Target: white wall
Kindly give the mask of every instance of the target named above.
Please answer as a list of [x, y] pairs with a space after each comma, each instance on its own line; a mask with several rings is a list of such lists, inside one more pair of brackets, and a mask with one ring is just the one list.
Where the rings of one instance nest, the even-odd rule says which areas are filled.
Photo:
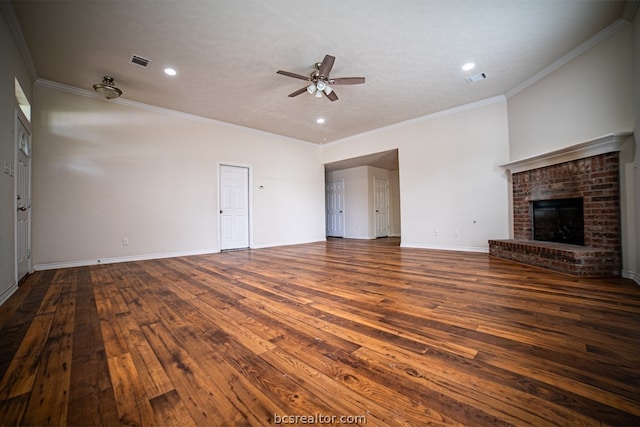
[[3, 14], [0, 13], [0, 152], [0, 305], [16, 288], [15, 251], [15, 207], [14, 193], [15, 177], [3, 172], [5, 163], [14, 167], [15, 157], [15, 123], [18, 106], [15, 96], [15, 78], [17, 77], [27, 96], [31, 101], [31, 80], [26, 67], [20, 55]]
[[508, 162], [508, 135], [506, 101], [502, 97], [410, 121], [325, 145], [323, 151], [323, 162], [327, 163], [397, 148], [399, 152], [400, 205], [403, 246], [461, 250], [488, 251], [488, 239], [508, 238], [509, 230], [508, 192], [507, 177], [499, 165]]
[[[570, 146], [614, 132], [626, 132], [636, 130], [635, 157], [632, 139], [623, 145], [620, 155], [623, 273], [625, 277], [637, 277], [640, 265], [638, 250], [638, 195], [640, 188], [638, 181], [638, 114], [637, 110], [638, 90], [637, 86], [638, 66], [637, 21], [634, 25], [627, 24], [607, 38], [535, 83], [508, 99], [509, 129], [511, 160], [517, 160]], [[636, 103], [636, 112], [634, 117], [634, 99]], [[635, 72], [632, 63], [636, 64]]]
[[616, 33], [524, 90], [508, 99], [510, 154], [511, 160], [518, 160], [572, 145], [618, 131], [629, 131], [633, 130], [631, 80], [631, 27], [627, 25]]
[[[252, 167], [252, 248], [324, 240], [324, 173], [318, 146], [266, 133], [184, 115], [168, 114], [136, 104], [98, 99], [44, 82], [34, 85], [35, 98], [33, 140], [33, 255], [36, 268], [42, 268], [184, 254], [219, 251], [218, 222], [218, 164], [227, 162]], [[126, 246], [121, 242], [125, 236], [130, 243]]]
[[399, 170], [392, 170], [394, 171], [389, 171], [390, 197], [391, 214], [390, 223], [390, 230], [391, 236], [401, 237], [401, 213]]

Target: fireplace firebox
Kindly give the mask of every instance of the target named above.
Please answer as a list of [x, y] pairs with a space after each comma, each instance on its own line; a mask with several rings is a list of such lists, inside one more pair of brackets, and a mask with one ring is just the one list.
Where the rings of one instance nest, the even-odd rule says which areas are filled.
[[533, 237], [534, 240], [579, 245], [584, 245], [584, 226], [583, 197], [573, 198], [539, 200], [531, 202]]

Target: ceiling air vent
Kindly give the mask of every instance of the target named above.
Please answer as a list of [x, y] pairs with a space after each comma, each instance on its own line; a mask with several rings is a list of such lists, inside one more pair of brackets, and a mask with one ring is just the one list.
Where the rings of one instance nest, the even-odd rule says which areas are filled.
[[148, 68], [151, 61], [151, 60], [135, 54], [132, 54], [130, 61], [130, 63], [138, 66], [142, 68]]
[[487, 78], [486, 74], [484, 72], [472, 76], [466, 77], [466, 81], [469, 83], [473, 83]]

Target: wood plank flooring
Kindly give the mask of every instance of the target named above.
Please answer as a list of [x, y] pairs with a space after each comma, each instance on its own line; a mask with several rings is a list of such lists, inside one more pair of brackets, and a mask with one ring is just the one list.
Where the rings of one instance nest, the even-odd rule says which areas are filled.
[[640, 286], [626, 279], [578, 279], [478, 254], [402, 248], [394, 238], [363, 241], [332, 239], [326, 242], [189, 257], [43, 271], [32, 274], [0, 309], [0, 425], [262, 426], [288, 424], [395, 426], [455, 425], [482, 426], [535, 425], [540, 426], [640, 425]]

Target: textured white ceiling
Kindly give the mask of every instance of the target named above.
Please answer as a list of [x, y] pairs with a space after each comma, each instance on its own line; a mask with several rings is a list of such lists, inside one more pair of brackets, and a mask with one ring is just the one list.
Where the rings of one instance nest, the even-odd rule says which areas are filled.
[[[572, 0], [326, 0], [321, 2], [304, 0], [21, 0], [11, 1], [39, 77], [88, 90], [105, 75], [113, 76], [124, 98], [317, 143], [325, 143], [464, 104], [505, 94], [622, 16], [625, 2]], [[366, 85], [334, 87], [340, 99], [334, 102], [304, 94], [291, 99], [286, 95], [304, 86], [306, 82], [275, 74], [279, 68], [307, 76], [326, 53], [337, 57], [330, 77], [365, 76]], [[148, 70], [128, 63], [133, 53], [153, 60]], [[464, 77], [484, 71], [488, 79], [469, 85]], [[178, 76], [171, 78], [161, 72], [169, 64], [178, 70]], [[470, 60], [478, 65], [470, 72], [463, 72], [460, 67]], [[320, 115], [327, 120], [320, 126], [315, 121]]]

